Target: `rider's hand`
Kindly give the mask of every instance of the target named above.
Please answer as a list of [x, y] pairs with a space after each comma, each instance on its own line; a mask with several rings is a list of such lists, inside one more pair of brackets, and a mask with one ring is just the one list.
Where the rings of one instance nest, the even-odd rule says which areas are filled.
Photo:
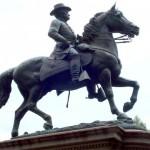
[[70, 41], [67, 41], [63, 43], [63, 45], [64, 49], [69, 48], [69, 47], [71, 43]]
[[61, 43], [60, 47], [63, 49], [65, 49], [69, 48], [70, 44], [70, 42], [68, 41], [64, 41], [66, 42]]

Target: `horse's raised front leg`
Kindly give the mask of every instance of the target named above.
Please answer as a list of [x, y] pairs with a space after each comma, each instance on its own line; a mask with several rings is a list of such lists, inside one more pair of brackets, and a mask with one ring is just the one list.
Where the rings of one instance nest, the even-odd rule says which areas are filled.
[[125, 112], [126, 112], [133, 108], [133, 107], [137, 100], [137, 98], [139, 87], [139, 83], [138, 85], [137, 81], [128, 80], [121, 77], [119, 77], [114, 80], [112, 80], [112, 85], [118, 87], [133, 87], [133, 91], [130, 99], [130, 102], [128, 102], [124, 103], [123, 110]]

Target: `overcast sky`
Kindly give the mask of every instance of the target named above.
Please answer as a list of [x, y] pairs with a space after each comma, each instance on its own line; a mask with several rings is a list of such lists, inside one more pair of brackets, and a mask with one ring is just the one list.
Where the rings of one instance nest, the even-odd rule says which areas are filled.
[[[49, 14], [52, 9], [54, 4], [61, 2], [71, 7], [72, 11], [70, 12], [71, 18], [69, 22], [68, 22], [74, 30], [76, 34], [82, 34], [84, 26], [95, 13], [108, 10], [116, 2], [113, 0], [71, 0], [29, 0], [0, 0], [0, 17], [1, 21], [0, 26], [0, 65], [1, 63], [0, 72], [1, 73], [13, 67], [15, 67], [20, 63], [27, 59], [39, 56], [49, 56], [53, 49], [55, 42], [47, 36], [50, 23], [53, 18]], [[130, 79], [138, 81], [141, 87], [139, 93], [137, 102], [131, 111], [127, 112], [127, 115], [133, 118], [137, 115], [144, 121], [149, 129], [150, 127], [150, 121], [149, 117], [150, 113], [150, 94], [149, 90], [150, 76], [149, 66], [150, 62], [149, 30], [150, 24], [148, 15], [150, 10], [150, 5], [148, 0], [117, 0], [117, 8], [122, 11], [127, 18], [135, 24], [140, 27], [140, 32], [139, 36], [135, 37], [131, 43], [127, 44], [118, 44], [119, 57], [120, 57], [123, 66], [121, 76]], [[109, 108], [108, 102], [98, 103], [95, 99], [91, 100], [86, 100], [87, 93], [84, 88], [71, 92], [70, 102], [68, 110], [65, 106], [68, 92], [64, 92], [61, 96], [57, 97], [55, 92], [48, 93], [38, 104], [38, 107], [52, 116], [54, 127], [61, 127], [79, 124], [80, 123], [89, 123], [98, 120], [104, 121], [116, 119], [116, 116], [112, 115]], [[16, 84], [13, 81], [12, 88], [13, 89], [8, 102], [0, 111], [0, 140], [9, 139], [13, 124], [15, 110], [19, 107], [23, 99], [17, 88]], [[28, 112], [20, 123], [19, 133], [22, 134], [26, 131], [30, 133], [41, 130], [44, 122], [41, 118], [32, 113]], [[114, 88], [115, 102], [121, 112], [124, 102], [129, 101], [132, 90], [131, 88]]]

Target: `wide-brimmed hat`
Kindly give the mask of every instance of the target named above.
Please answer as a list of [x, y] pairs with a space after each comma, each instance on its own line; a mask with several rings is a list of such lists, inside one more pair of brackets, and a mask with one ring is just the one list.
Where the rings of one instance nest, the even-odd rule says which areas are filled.
[[54, 8], [50, 13], [51, 16], [55, 14], [58, 10], [63, 9], [67, 9], [65, 10], [71, 11], [71, 8], [67, 6], [66, 7], [63, 3], [59, 3], [55, 5], [54, 4]]

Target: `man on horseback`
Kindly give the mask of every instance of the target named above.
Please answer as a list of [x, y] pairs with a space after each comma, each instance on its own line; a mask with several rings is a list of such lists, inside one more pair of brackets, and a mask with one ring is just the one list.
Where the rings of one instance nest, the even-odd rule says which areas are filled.
[[[54, 8], [50, 13], [51, 16], [55, 16], [56, 19], [52, 21], [51, 25], [50, 26], [48, 34], [49, 36], [50, 37], [56, 41], [56, 45], [54, 49], [54, 50], [50, 56], [51, 59], [62, 59], [69, 60], [70, 64], [70, 70], [73, 83], [77, 83], [80, 75], [80, 67], [81, 69], [80, 60], [80, 56], [79, 54], [74, 47], [77, 39], [73, 31], [69, 25], [68, 26], [67, 22], [70, 18], [69, 13], [70, 10], [71, 12], [71, 8], [61, 3], [59, 3], [55, 5]], [[93, 99], [91, 98], [96, 98], [101, 99], [101, 94], [103, 92], [96, 93], [95, 87], [96, 86], [88, 82], [89, 84], [87, 85], [88, 95], [89, 93], [88, 98]], [[82, 49], [85, 50], [89, 48], [87, 44], [81, 44], [77, 47], [82, 50]], [[84, 77], [83, 80], [87, 79], [88, 78]], [[103, 98], [102, 99], [106, 99], [104, 98]]]
[[[15, 112], [15, 116], [14, 121], [12, 132], [12, 137], [18, 136], [18, 133], [20, 122], [28, 111], [31, 111], [39, 116], [47, 122], [43, 125], [46, 129], [50, 129], [53, 127], [52, 123], [51, 116], [47, 114], [41, 110], [37, 107], [37, 102], [44, 96], [49, 92], [53, 90], [72, 90], [80, 88], [87, 85], [88, 94], [89, 98], [97, 98], [101, 102], [107, 98], [110, 107], [111, 113], [116, 115], [118, 120], [119, 126], [124, 125], [121, 127], [127, 127], [127, 126], [131, 129], [133, 123], [133, 128], [136, 128], [131, 118], [120, 112], [115, 104], [114, 100], [114, 96], [112, 86], [117, 87], [126, 87], [128, 86], [133, 88], [132, 95], [131, 93], [130, 101], [126, 102], [123, 107], [124, 113], [132, 109], [137, 100], [139, 86], [137, 82], [132, 80], [128, 80], [121, 77], [120, 78], [121, 66], [118, 60], [118, 50], [115, 41], [112, 34], [117, 33], [125, 34], [131, 37], [139, 34], [139, 28], [129, 21], [119, 12], [115, 8], [115, 4], [109, 11], [96, 14], [88, 26], [87, 24], [83, 33], [82, 42], [85, 42], [84, 46], [82, 45], [85, 49], [85, 44], [89, 44], [92, 48], [96, 46], [95, 51], [92, 55], [91, 52], [81, 53], [79, 51], [81, 58], [81, 62], [83, 62], [83, 66], [86, 70], [90, 76], [91, 80], [88, 80], [88, 83], [83, 85], [78, 82], [80, 84], [72, 85], [70, 83], [70, 77], [68, 73], [68, 65], [66, 61], [62, 60], [70, 57], [72, 76], [72, 80], [78, 81], [80, 70], [80, 58], [77, 51], [74, 48], [74, 44], [76, 40], [76, 37], [69, 26], [65, 23], [69, 20], [68, 12], [72, 9], [62, 4], [57, 4], [54, 8], [50, 14], [55, 16], [56, 18], [52, 23], [49, 32], [49, 36], [53, 38], [57, 43], [54, 51], [51, 56], [52, 59], [58, 59], [56, 60], [50, 60], [46, 57], [38, 57], [28, 60], [13, 68], [0, 74], [0, 108], [6, 104], [10, 95], [11, 91], [11, 86], [12, 80], [14, 80], [23, 98], [22, 104], [20, 106]], [[101, 84], [104, 91], [104, 96], [102, 96], [99, 85], [98, 87], [98, 93], [96, 93], [95, 84]], [[63, 65], [67, 67], [62, 69], [62, 68]], [[88, 60], [85, 64], [84, 60]], [[52, 72], [54, 74], [49, 74]]]
[[67, 22], [70, 18], [69, 13], [70, 10], [71, 12], [71, 8], [61, 3], [59, 3], [55, 5], [54, 8], [50, 13], [51, 16], [55, 16], [56, 19], [52, 21], [52, 22], [49, 29], [48, 36], [55, 40], [56, 41], [56, 45], [53, 52], [50, 57], [52, 59], [62, 59], [69, 60], [70, 64], [70, 69], [72, 80], [74, 83], [78, 82], [79, 77], [80, 73], [80, 57], [78, 53], [74, 48], [76, 40], [76, 37], [73, 31], [69, 25], [68, 26]]

